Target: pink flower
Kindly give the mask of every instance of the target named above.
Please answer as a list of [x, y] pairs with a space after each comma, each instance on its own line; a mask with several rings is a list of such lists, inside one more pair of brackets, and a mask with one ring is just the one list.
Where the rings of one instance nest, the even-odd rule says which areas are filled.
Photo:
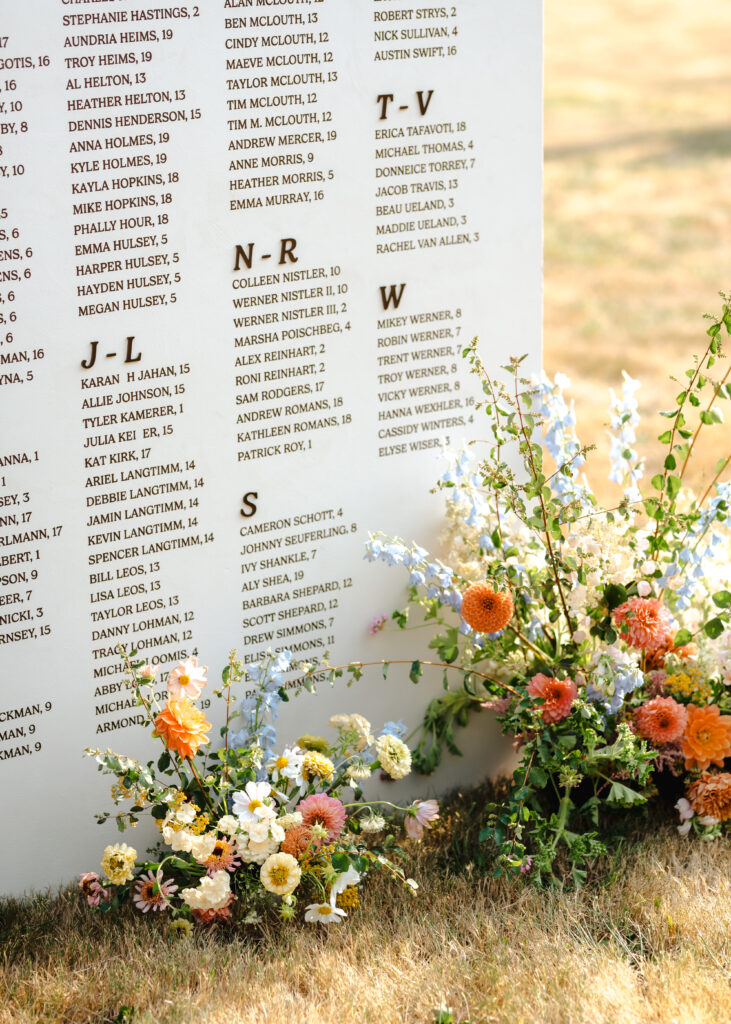
[[369, 632], [371, 635], [375, 635], [383, 629], [387, 621], [387, 615], [382, 614], [373, 618], [373, 619], [369, 628]]
[[431, 799], [424, 801], [416, 801], [408, 808], [404, 821], [404, 827], [407, 834], [414, 839], [421, 839], [425, 828], [431, 828], [431, 822], [439, 818], [438, 812], [439, 808], [437, 801]]
[[236, 840], [230, 837], [219, 837], [210, 855], [204, 862], [208, 874], [211, 878], [218, 871], [225, 870], [233, 873], [241, 864], [238, 854], [238, 845]]
[[548, 724], [556, 723], [566, 718], [570, 713], [572, 705], [578, 694], [576, 683], [570, 678], [560, 679], [539, 673], [532, 677], [528, 684], [527, 689], [528, 694], [533, 697], [543, 698], [544, 702], [540, 710], [543, 720]]
[[167, 909], [169, 899], [179, 887], [170, 880], [160, 880], [151, 870], [145, 875], [140, 876], [136, 884], [133, 899], [135, 906], [146, 914], [149, 910], [160, 911]]
[[99, 906], [101, 901], [109, 899], [109, 891], [101, 886], [97, 872], [88, 872], [80, 875], [79, 887], [86, 897], [88, 905], [92, 907]]
[[207, 685], [206, 673], [207, 667], [198, 665], [198, 660], [195, 656], [180, 663], [169, 673], [167, 686], [172, 700], [193, 700], [199, 698], [202, 688]]
[[334, 841], [341, 833], [346, 820], [346, 810], [341, 801], [322, 793], [310, 795], [298, 804], [296, 808], [302, 815], [304, 825], [311, 825], [318, 823], [327, 828], [330, 841]]
[[144, 679], [149, 680], [153, 680], [159, 670], [159, 666], [152, 663], [149, 664], [147, 664], [141, 669], [140, 674]]

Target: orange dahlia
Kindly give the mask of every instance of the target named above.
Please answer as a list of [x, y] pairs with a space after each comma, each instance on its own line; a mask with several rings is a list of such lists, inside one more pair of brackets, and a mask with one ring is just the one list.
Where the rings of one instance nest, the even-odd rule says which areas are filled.
[[682, 746], [686, 769], [706, 770], [712, 763], [722, 768], [724, 764], [724, 758], [731, 755], [731, 716], [721, 716], [719, 707], [713, 704], [699, 707], [691, 703], [687, 706], [688, 720], [685, 732], [682, 739]]
[[614, 623], [619, 629], [621, 636], [629, 645], [652, 653], [666, 646], [670, 649], [672, 641], [671, 616], [667, 608], [657, 598], [648, 598], [632, 597], [614, 610], [612, 614]]
[[689, 788], [687, 796], [695, 812], [700, 816], [708, 816], [720, 821], [728, 820], [731, 816], [731, 774], [725, 772], [714, 774], [704, 771], [701, 777]]
[[206, 734], [212, 727], [203, 713], [190, 702], [169, 700], [164, 708], [156, 717], [154, 721], [155, 729], [153, 735], [160, 736], [168, 749], [176, 752], [183, 758], [193, 758], [201, 745], [210, 742]]
[[488, 583], [477, 583], [470, 586], [463, 596], [461, 611], [464, 621], [478, 633], [494, 633], [503, 629], [511, 619], [513, 612], [513, 599], [509, 592], [496, 592]]
[[550, 677], [538, 672], [529, 682], [527, 689], [529, 696], [543, 698], [544, 702], [541, 708], [541, 714], [544, 721], [548, 724], [556, 723], [566, 718], [570, 713], [572, 704], [578, 693], [575, 682], [571, 678], [561, 679]]
[[291, 855], [300, 861], [306, 854], [315, 855], [320, 849], [323, 842], [322, 838], [313, 835], [310, 825], [301, 824], [288, 830], [281, 844], [280, 851]]
[[634, 714], [634, 722], [639, 733], [657, 746], [674, 742], [680, 739], [686, 727], [688, 718], [686, 708], [671, 697], [665, 697], [657, 696], [637, 708]]

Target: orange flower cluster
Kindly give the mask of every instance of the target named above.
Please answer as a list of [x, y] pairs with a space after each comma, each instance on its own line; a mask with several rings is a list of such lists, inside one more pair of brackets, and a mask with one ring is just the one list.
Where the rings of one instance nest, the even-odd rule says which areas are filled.
[[541, 714], [544, 721], [548, 724], [556, 723], [566, 718], [570, 713], [572, 705], [578, 694], [577, 687], [574, 681], [568, 678], [562, 680], [554, 677], [549, 677], [539, 672], [529, 681], [527, 689], [529, 696], [543, 698], [544, 702], [541, 708]]
[[206, 734], [212, 727], [203, 713], [188, 701], [169, 700], [164, 708], [156, 717], [154, 721], [155, 728], [153, 735], [162, 737], [167, 749], [177, 752], [181, 758], [193, 758], [201, 745], [210, 742]]
[[319, 852], [323, 842], [322, 838], [313, 836], [311, 828], [308, 824], [301, 824], [288, 830], [281, 844], [281, 852], [287, 853], [299, 860], [307, 854], [313, 855]]
[[731, 716], [721, 715], [718, 705], [709, 705], [698, 707], [691, 703], [687, 707], [688, 721], [682, 740], [682, 745], [686, 769], [706, 770], [712, 763], [722, 768], [726, 757], [731, 756]]
[[686, 708], [671, 697], [662, 697], [658, 696], [648, 701], [635, 710], [634, 717], [634, 722], [640, 734], [656, 745], [660, 745], [675, 742], [681, 738], [686, 727], [688, 716]]
[[513, 599], [509, 592], [496, 592], [488, 583], [478, 583], [470, 586], [464, 594], [462, 603], [461, 612], [464, 621], [478, 633], [494, 633], [504, 629], [513, 615]]
[[671, 616], [667, 609], [657, 598], [647, 598], [633, 597], [616, 608], [612, 614], [613, 621], [618, 628], [623, 639], [631, 646], [651, 653], [663, 649], [670, 650], [672, 643]]
[[688, 790], [688, 798], [695, 812], [700, 816], [709, 816], [721, 821], [731, 819], [731, 774], [725, 772], [714, 774], [704, 771], [701, 777]]

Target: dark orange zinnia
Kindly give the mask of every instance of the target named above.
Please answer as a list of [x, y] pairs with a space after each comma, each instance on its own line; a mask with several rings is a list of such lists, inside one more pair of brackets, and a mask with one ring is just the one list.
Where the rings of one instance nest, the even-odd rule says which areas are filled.
[[686, 708], [671, 697], [664, 697], [658, 696], [642, 704], [634, 713], [634, 722], [639, 733], [656, 745], [660, 745], [675, 742], [682, 736], [687, 724], [688, 717]]
[[731, 819], [731, 774], [725, 772], [714, 774], [704, 771], [701, 777], [688, 790], [687, 797], [696, 813], [700, 816], [709, 816], [721, 821]]
[[507, 592], [496, 592], [488, 583], [478, 583], [470, 586], [464, 594], [462, 603], [461, 612], [464, 621], [478, 633], [494, 633], [503, 629], [511, 619], [513, 612], [513, 603], [512, 596]]
[[210, 742], [206, 734], [212, 727], [203, 713], [190, 702], [170, 700], [154, 720], [155, 729], [153, 735], [160, 736], [168, 749], [177, 752], [181, 758], [193, 758], [201, 745]]
[[288, 830], [280, 848], [281, 852], [289, 854], [299, 860], [308, 853], [312, 855], [316, 854], [322, 846], [323, 838], [313, 836], [311, 827], [303, 823]]
[[725, 757], [731, 756], [731, 717], [721, 715], [718, 705], [707, 705], [700, 708], [691, 703], [687, 706], [688, 722], [682, 740], [682, 745], [686, 769], [706, 770], [712, 763], [723, 768]]

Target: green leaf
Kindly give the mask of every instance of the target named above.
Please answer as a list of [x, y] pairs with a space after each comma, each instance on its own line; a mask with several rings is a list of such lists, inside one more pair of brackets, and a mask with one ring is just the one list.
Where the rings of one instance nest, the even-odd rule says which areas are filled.
[[165, 818], [168, 808], [162, 805], [156, 805], [152, 807], [151, 812], [152, 817], [157, 820], [161, 820]]
[[661, 474], [655, 474], [651, 479], [651, 483], [654, 488], [660, 491], [664, 490], [665, 482], [665, 477]]
[[419, 681], [422, 674], [422, 666], [419, 660], [416, 660], [412, 662], [411, 668], [409, 673], [409, 677], [413, 684], [417, 684]]
[[388, 662], [384, 662], [382, 668], [382, 674], [384, 679], [386, 679], [388, 674], [389, 667], [389, 663]]
[[692, 633], [686, 629], [681, 629], [676, 634], [673, 641], [674, 647], [681, 647], [692, 641]]
[[715, 639], [723, 633], [725, 625], [722, 619], [717, 616], [709, 621], [704, 626], [704, 631], [709, 638]]
[[530, 783], [540, 789], [544, 788], [548, 781], [547, 773], [541, 768], [534, 765], [531, 769], [529, 776]]
[[171, 759], [169, 754], [166, 749], [160, 756], [157, 763], [157, 766], [160, 771], [163, 772], [167, 770], [171, 763]]
[[679, 477], [672, 475], [667, 478], [667, 492], [671, 501], [675, 499], [681, 488], [682, 482]]
[[614, 780], [607, 798], [607, 803], [611, 805], [627, 807], [640, 804], [645, 803], [646, 799], [643, 795]]
[[627, 601], [628, 597], [627, 590], [622, 586], [618, 584], [611, 584], [604, 588], [604, 598], [609, 609], [612, 610]]
[[731, 607], [731, 591], [723, 590], [712, 595], [712, 600], [718, 607], [723, 608]]
[[712, 338], [715, 338], [718, 334], [720, 330], [721, 324], [717, 323], [711, 326], [707, 331], [706, 334]]
[[668, 454], [665, 459], [664, 466], [665, 470], [671, 471], [676, 469], [676, 460], [673, 454]]
[[658, 435], [658, 441], [662, 444], [668, 444], [671, 442], [672, 434], [671, 430], [667, 430], [660, 435]]
[[339, 872], [344, 872], [348, 870], [350, 866], [350, 859], [346, 853], [336, 853], [332, 858], [332, 864], [334, 869]]

